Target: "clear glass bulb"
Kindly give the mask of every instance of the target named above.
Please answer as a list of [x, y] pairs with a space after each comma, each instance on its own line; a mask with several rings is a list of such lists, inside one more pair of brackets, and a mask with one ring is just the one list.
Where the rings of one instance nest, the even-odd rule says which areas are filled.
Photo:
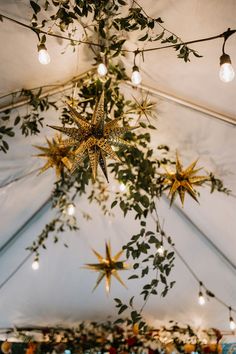
[[119, 186], [119, 190], [122, 192], [123, 192], [127, 189], [126, 188], [125, 184], [121, 183]]
[[73, 205], [72, 203], [68, 205], [66, 211], [66, 213], [70, 216], [74, 215], [75, 211], [75, 208], [74, 203]]
[[201, 305], [204, 305], [205, 303], [205, 299], [202, 293], [200, 291], [198, 299], [198, 303]]
[[32, 269], [34, 270], [38, 270], [39, 268], [39, 262], [37, 260], [34, 260], [33, 264], [32, 262]]
[[219, 76], [221, 80], [221, 81], [225, 82], [229, 82], [233, 80], [235, 75], [235, 73], [232, 65], [230, 64], [232, 63], [223, 63], [220, 67]]
[[106, 75], [108, 70], [107, 69], [107, 68], [104, 63], [100, 63], [98, 66], [97, 71], [99, 75], [100, 76], [102, 77]]
[[235, 330], [236, 329], [236, 325], [233, 319], [234, 318], [230, 318], [230, 328], [231, 330]]
[[39, 61], [42, 65], [46, 65], [50, 63], [51, 59], [49, 54], [46, 48], [47, 47], [39, 49], [38, 54], [38, 59]]
[[135, 85], [139, 85], [141, 83], [142, 79], [140, 72], [137, 70], [133, 70], [131, 78], [131, 82]]
[[161, 256], [165, 255], [164, 254], [165, 249], [164, 248], [162, 244], [157, 250], [158, 254]]

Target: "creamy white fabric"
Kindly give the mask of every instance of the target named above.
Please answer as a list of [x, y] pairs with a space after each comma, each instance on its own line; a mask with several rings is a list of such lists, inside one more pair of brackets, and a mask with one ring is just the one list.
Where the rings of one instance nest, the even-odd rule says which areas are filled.
[[[41, 252], [40, 269], [35, 273], [31, 268], [31, 258], [0, 291], [0, 327], [19, 325], [43, 325], [72, 324], [80, 320], [103, 320], [115, 317], [116, 312], [112, 299], [116, 296], [126, 300], [142, 288], [138, 281], [127, 281], [130, 271], [119, 273], [130, 289], [122, 288], [114, 279], [110, 297], [106, 296], [103, 283], [95, 292], [91, 292], [96, 280], [97, 274], [81, 268], [85, 263], [94, 262], [91, 246], [103, 255], [105, 240], [111, 240], [113, 252], [117, 252], [133, 233], [139, 230], [139, 225], [129, 216], [124, 220], [118, 209], [114, 209], [115, 218], [104, 217], [96, 205], [90, 205], [84, 196], [76, 202], [80, 230], [62, 235], [63, 241], [54, 246], [52, 240], [47, 241], [48, 249]], [[197, 112], [157, 98], [157, 120], [151, 121], [157, 128], [153, 135], [153, 147], [164, 143], [169, 145], [173, 150], [178, 149], [186, 165], [199, 156], [199, 165], [217, 174], [236, 195], [236, 143], [235, 128], [231, 125], [215, 120]], [[182, 63], [171, 49], [145, 54], [145, 62], [140, 64], [145, 84], [160, 89], [235, 117], [236, 111], [236, 81], [225, 85], [218, 79], [218, 62], [221, 51], [222, 39], [192, 46], [205, 58], [193, 58], [191, 63]], [[56, 40], [50, 39], [47, 45], [52, 58], [51, 65], [43, 67], [37, 62], [36, 37], [24, 29], [4, 21], [0, 26], [0, 38], [5, 48], [0, 52], [1, 68], [0, 93], [4, 93], [24, 87], [32, 87], [64, 80], [88, 69], [87, 52], [80, 48], [78, 58], [69, 48], [64, 56], [60, 54], [66, 43], [59, 46]], [[197, 229], [186, 219], [181, 210], [169, 207], [165, 199], [158, 206], [160, 215], [165, 221], [165, 229], [172, 236], [177, 248], [206, 286], [229, 305], [236, 307], [236, 271], [219, 254]], [[198, 285], [181, 261], [176, 257], [175, 267], [171, 278], [177, 282], [174, 288], [166, 298], [152, 297], [145, 309], [145, 315], [155, 326], [172, 319], [199, 326], [210, 326], [228, 330], [228, 311], [212, 299], [202, 308], [197, 303]], [[236, 5], [235, 1], [206, 0], [205, 1], [141, 1], [147, 11], [153, 16], [163, 18], [166, 26], [186, 40], [214, 35], [234, 26]], [[183, 211], [224, 254], [232, 263], [236, 264], [235, 241], [236, 220], [235, 216], [236, 198], [217, 193], [211, 195], [206, 187], [201, 189], [200, 205], [187, 198]], [[1, 247], [14, 233], [50, 196], [55, 178], [53, 170], [38, 177], [35, 172], [23, 179], [0, 189]], [[19, 134], [12, 140], [8, 155], [1, 155], [0, 179], [2, 185], [39, 168], [43, 163], [34, 157], [35, 151], [30, 144], [43, 144], [45, 135], [53, 134], [46, 128], [40, 136], [26, 139]], [[4, 281], [27, 254], [25, 248], [32, 242], [52, 216], [52, 212], [46, 207], [34, 221], [0, 257], [0, 282]], [[0, 1], [1, 12], [20, 18], [22, 13], [26, 14], [24, 20], [28, 20], [30, 12], [25, 1], [10, 2]], [[235, 35], [227, 43], [226, 50], [231, 56], [232, 62], [236, 64]], [[56, 122], [57, 113], [50, 111], [46, 116], [47, 122]], [[82, 210], [92, 215], [92, 220], [88, 222], [80, 215]], [[133, 58], [127, 58], [126, 63], [131, 68]], [[128, 94], [138, 94], [126, 88]], [[69, 243], [68, 249], [63, 246], [63, 242]], [[141, 298], [136, 305], [141, 306]], [[153, 222], [149, 220], [150, 227]]]

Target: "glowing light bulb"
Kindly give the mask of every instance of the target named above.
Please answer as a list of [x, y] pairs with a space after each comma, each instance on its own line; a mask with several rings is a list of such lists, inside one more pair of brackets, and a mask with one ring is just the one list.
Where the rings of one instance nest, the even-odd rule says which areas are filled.
[[122, 193], [123, 192], [126, 190], [126, 185], [122, 183], [119, 185], [119, 189]]
[[231, 330], [235, 330], [236, 329], [236, 325], [232, 317], [230, 317], [230, 324], [229, 322], [230, 328]]
[[32, 269], [34, 270], [38, 270], [39, 268], [39, 264], [38, 260], [34, 260], [32, 264]]
[[200, 305], [204, 305], [205, 303], [205, 299], [202, 292], [200, 291], [199, 293], [198, 302]]
[[220, 58], [220, 67], [219, 76], [221, 80], [221, 81], [226, 82], [226, 83], [231, 81], [234, 79], [235, 73], [232, 65], [231, 64], [231, 60], [229, 55], [225, 54], [223, 54]]
[[66, 211], [66, 213], [70, 216], [74, 215], [75, 211], [75, 208], [74, 203], [73, 205], [72, 203], [68, 205]]
[[132, 74], [131, 78], [131, 82], [134, 84], [132, 85], [139, 85], [141, 83], [142, 79], [141, 75], [137, 66], [135, 66], [134, 65]]
[[100, 76], [102, 77], [106, 75], [108, 70], [107, 69], [107, 68], [104, 63], [100, 63], [98, 66], [97, 71], [99, 75]]
[[50, 63], [51, 59], [46, 47], [44, 44], [40, 44], [38, 47], [38, 58], [39, 62], [43, 65], [46, 65]]
[[164, 248], [162, 244], [157, 250], [158, 254], [161, 256], [165, 255], [164, 254], [165, 249]]

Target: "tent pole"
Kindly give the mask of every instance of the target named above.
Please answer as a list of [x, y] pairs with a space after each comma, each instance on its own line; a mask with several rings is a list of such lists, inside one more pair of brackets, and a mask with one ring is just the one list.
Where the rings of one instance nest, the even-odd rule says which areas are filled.
[[[139, 84], [138, 89], [146, 91], [151, 93], [154, 95], [164, 99], [178, 104], [183, 106], [194, 110], [207, 115], [211, 118], [214, 118], [234, 126], [236, 126], [236, 117], [228, 116], [224, 114], [214, 111], [208, 108], [183, 99], [165, 92], [155, 88], [149, 87], [145, 85], [140, 85]], [[132, 86], [134, 85], [130, 82], [126, 82], [126, 85], [134, 87]]]

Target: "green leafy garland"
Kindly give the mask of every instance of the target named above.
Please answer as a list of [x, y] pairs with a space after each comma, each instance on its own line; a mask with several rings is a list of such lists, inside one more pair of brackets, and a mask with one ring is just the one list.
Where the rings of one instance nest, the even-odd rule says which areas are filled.
[[[169, 353], [176, 351], [180, 353], [191, 353], [191, 351], [196, 351], [200, 353], [215, 353], [220, 352], [222, 346], [218, 344], [222, 337], [221, 333], [215, 329], [211, 329], [203, 331], [197, 331], [189, 326], [182, 326], [175, 322], [170, 321], [169, 325], [158, 328], [149, 327], [146, 333], [142, 334], [134, 328], [130, 327], [113, 325], [111, 322], [100, 323], [94, 322], [82, 322], [73, 328], [34, 328], [16, 328], [12, 334], [12, 329], [6, 330], [6, 335], [12, 335], [21, 343], [13, 343], [12, 348], [14, 353], [22, 353], [25, 348], [27, 353], [41, 353], [64, 352], [66, 349], [79, 354], [86, 353], [108, 353], [113, 354], [122, 353], [124, 354], [133, 352], [138, 353], [159, 353], [162, 351]], [[27, 349], [31, 348], [33, 350], [28, 352]]]
[[[168, 277], [174, 264], [174, 252], [166, 250], [160, 255], [157, 250], [163, 245], [163, 236], [166, 236], [167, 244], [172, 245], [172, 241], [161, 228], [157, 212], [156, 205], [167, 188], [163, 181], [163, 166], [171, 166], [176, 163], [169, 156], [169, 146], [157, 146], [155, 150], [150, 147], [151, 139], [151, 131], [156, 128], [148, 121], [140, 121], [141, 129], [125, 133], [125, 139], [131, 143], [130, 148], [117, 147], [117, 154], [122, 162], [111, 162], [108, 169], [115, 179], [127, 186], [124, 193], [118, 192], [112, 195], [104, 185], [104, 181], [100, 177], [91, 185], [91, 172], [87, 158], [84, 162], [84, 166], [78, 169], [76, 175], [71, 177], [65, 170], [59, 181], [55, 182], [54, 190], [52, 194], [52, 208], [56, 210], [56, 215], [51, 222], [47, 224], [38, 237], [28, 249], [34, 252], [36, 261], [39, 257], [40, 248], [46, 248], [46, 242], [48, 238], [54, 236], [53, 240], [57, 243], [60, 233], [68, 230], [77, 230], [78, 226], [74, 217], [68, 217], [65, 212], [68, 205], [73, 202], [83, 194], [87, 193], [89, 202], [98, 202], [105, 214], [110, 212], [109, 202], [112, 208], [117, 206], [123, 211], [124, 217], [132, 211], [140, 228], [136, 235], [131, 235], [130, 241], [122, 247], [126, 252], [127, 258], [134, 260], [133, 268], [134, 273], [130, 278], [144, 278], [148, 276], [151, 280], [143, 286], [141, 292], [144, 302], [140, 310], [135, 308], [134, 296], [130, 298], [129, 303], [125, 304], [119, 299], [115, 299], [118, 315], [129, 310], [128, 324], [138, 324], [140, 330], [148, 328], [142, 318], [142, 312], [150, 296], [158, 294], [165, 296], [175, 283], [168, 281]], [[129, 79], [119, 59], [127, 52], [126, 46], [126, 33], [133, 32], [142, 33], [139, 41], [158, 41], [176, 44], [174, 48], [177, 52], [177, 57], [188, 61], [191, 53], [198, 57], [197, 53], [185, 45], [179, 37], [169, 31], [163, 26], [163, 22], [160, 18], [154, 19], [148, 16], [135, 0], [129, 8], [124, 0], [76, 1], [72, 5], [69, 0], [59, 1], [54, 0], [50, 1], [46, 0], [38, 3], [29, 1], [34, 12], [32, 17], [31, 24], [41, 43], [45, 43], [47, 38], [42, 29], [45, 28], [46, 34], [52, 34], [55, 27], [67, 35], [70, 45], [74, 47], [82, 42], [87, 43], [95, 57], [95, 64], [106, 61], [108, 68], [108, 76], [102, 80], [93, 70], [83, 79], [76, 80], [78, 108], [83, 116], [90, 121], [98, 97], [105, 91], [105, 103], [107, 119], [121, 117], [124, 126], [129, 124], [132, 119], [130, 112], [134, 110], [134, 103], [126, 100], [120, 89], [120, 84]], [[14, 137], [14, 131], [19, 125], [22, 135], [26, 136], [40, 133], [44, 123], [43, 113], [52, 107], [57, 109], [57, 103], [44, 96], [41, 88], [33, 91], [23, 90], [14, 94], [14, 98], [24, 97], [28, 100], [29, 112], [25, 116], [17, 115], [11, 127], [4, 125], [0, 127], [1, 150], [6, 153], [9, 145], [4, 136]], [[211, 188], [211, 192], [217, 190], [228, 194], [229, 190], [224, 187], [222, 182], [210, 173], [208, 184]], [[59, 118], [63, 124], [69, 125], [73, 123], [67, 107], [64, 107]], [[3, 122], [12, 122], [11, 111], [7, 110], [0, 117]], [[79, 26], [84, 30], [84, 40], [74, 40]], [[146, 221], [150, 215], [155, 221], [156, 225], [155, 229], [150, 229]], [[144, 60], [144, 54], [138, 48], [134, 56], [141, 54]], [[74, 101], [76, 97], [66, 97]], [[117, 322], [122, 322], [123, 318], [119, 318]], [[124, 34], [121, 39], [120, 33]]]

